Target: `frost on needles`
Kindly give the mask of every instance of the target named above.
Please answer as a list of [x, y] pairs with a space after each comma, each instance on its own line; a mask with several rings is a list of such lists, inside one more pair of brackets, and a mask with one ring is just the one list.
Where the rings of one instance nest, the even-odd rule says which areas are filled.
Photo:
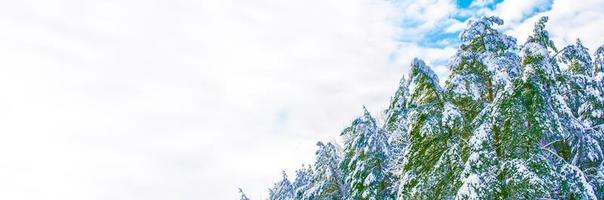
[[[504, 24], [498, 17], [484, 17], [470, 22], [460, 36], [461, 45], [448, 64], [450, 74], [442, 88], [433, 71], [421, 60], [416, 58], [411, 63], [409, 75], [403, 78], [384, 115], [384, 122], [379, 122], [365, 109], [341, 134], [344, 144], [318, 142], [315, 165], [306, 165], [297, 171], [292, 183], [285, 174], [269, 191], [269, 200], [309, 199], [373, 199], [377, 200], [400, 199], [604, 199], [604, 45], [596, 49], [592, 59], [587, 48], [577, 39], [576, 43], [558, 50], [550, 38], [545, 26], [548, 18], [543, 16], [535, 25], [533, 32], [524, 44], [518, 45], [516, 39], [497, 30], [496, 26]], [[241, 190], [241, 199], [249, 199]]]

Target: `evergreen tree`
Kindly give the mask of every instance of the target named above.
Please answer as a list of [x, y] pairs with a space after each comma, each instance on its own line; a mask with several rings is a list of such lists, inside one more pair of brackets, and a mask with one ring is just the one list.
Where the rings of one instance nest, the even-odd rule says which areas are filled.
[[577, 74], [589, 76], [592, 76], [593, 73], [591, 57], [589, 56], [588, 49], [582, 45], [581, 41], [577, 38], [575, 45], [570, 45], [564, 48], [561, 55], [560, 60], [568, 66], [567, 70], [573, 74]]
[[503, 34], [492, 27], [495, 25], [502, 25], [503, 21], [496, 17], [483, 17], [478, 20], [471, 20], [468, 25], [468, 28], [463, 31], [460, 38], [463, 44], [454, 57], [449, 65], [450, 74], [449, 78], [446, 82], [446, 93], [452, 103], [458, 107], [464, 115], [466, 121], [471, 121], [488, 103], [492, 102], [497, 92], [510, 82], [510, 79], [518, 76], [520, 71], [518, 63], [518, 57], [515, 53], [516, 47], [516, 42], [515, 38]]
[[312, 186], [306, 193], [302, 199], [319, 199], [323, 200], [325, 199], [329, 200], [344, 199], [346, 196], [346, 187], [343, 180], [343, 175], [339, 169], [340, 157], [337, 147], [331, 143], [325, 144], [319, 141], [316, 145], [320, 148], [316, 152], [316, 157], [312, 179]]
[[404, 160], [403, 151], [408, 142], [408, 137], [407, 122], [406, 120], [408, 111], [407, 104], [409, 82], [403, 77], [400, 81], [399, 87], [391, 100], [389, 108], [385, 111], [386, 119], [383, 128], [388, 134], [388, 141], [390, 154], [388, 163], [388, 174], [394, 180], [389, 190], [396, 194], [399, 187], [399, 183], [398, 181], [402, 175], [400, 169]]
[[[591, 86], [593, 70], [591, 64], [591, 60], [586, 49], [578, 39], [576, 44], [568, 46], [555, 55], [560, 55], [559, 61], [568, 67], [562, 72], [554, 59], [547, 61], [550, 65], [539, 65], [542, 66], [550, 66], [557, 82], [554, 86], [549, 86], [548, 92], [551, 97], [548, 101], [552, 103], [551, 107], [556, 114], [549, 117], [555, 119], [555, 126], [550, 124], [545, 124], [551, 127], [558, 127], [558, 131], [550, 131], [556, 133], [554, 137], [541, 138], [549, 142], [541, 148], [548, 150], [550, 162], [556, 167], [556, 180], [560, 180], [557, 184], [558, 191], [556, 191], [557, 198], [570, 198], [593, 199], [593, 189], [586, 181], [589, 174], [585, 174], [582, 170], [587, 163], [594, 163], [601, 159], [601, 151], [599, 145], [594, 140], [582, 121], [580, 115], [585, 112], [585, 106], [582, 106], [588, 98], [587, 92]], [[550, 41], [549, 43], [532, 41], [531, 38], [537, 38], [537, 32], [543, 31], [534, 31], [535, 34], [529, 38], [528, 43], [538, 44], [543, 48], [549, 48], [555, 50], [551, 41], [546, 35], [541, 35], [542, 39], [535, 41]], [[534, 29], [544, 29], [544, 24], [538, 23]], [[549, 53], [542, 52], [545, 57], [550, 57]]]
[[583, 96], [581, 104], [578, 109], [578, 114], [585, 126], [590, 127], [595, 127], [596, 129], [604, 123], [604, 83], [603, 81], [604, 71], [602, 71], [604, 68], [604, 44], [595, 53], [593, 65], [588, 66], [586, 70], [592, 70], [593, 72], [591, 77], [585, 77], [586, 81], [584, 87], [581, 88], [585, 90], [582, 92]]
[[[533, 31], [533, 35], [530, 35], [527, 40], [527, 43], [535, 43], [539, 44], [544, 47], [549, 51], [557, 52], [557, 48], [555, 47], [554, 42], [550, 39], [549, 34], [549, 32], [545, 29], [545, 25], [549, 19], [547, 16], [542, 16], [539, 20], [535, 25]], [[551, 53], [553, 52], [548, 52]]]
[[565, 72], [567, 77], [565, 81], [567, 83], [566, 88], [565, 97], [574, 116], [579, 116], [579, 107], [581, 107], [582, 103], [586, 101], [588, 95], [587, 93], [591, 88], [587, 88], [592, 85], [593, 75], [593, 69], [591, 60], [587, 48], [583, 46], [579, 39], [576, 44], [567, 46], [561, 51], [560, 58], [561, 63], [565, 64], [566, 68]]
[[[550, 126], [556, 125], [550, 120], [555, 117], [547, 115], [552, 111], [546, 100], [550, 99], [548, 88], [553, 82], [553, 73], [547, 58], [547, 53], [541, 45], [534, 43], [530, 43], [524, 46], [522, 60], [524, 69], [522, 79], [516, 79], [499, 94], [493, 103], [490, 119], [486, 119], [476, 132], [471, 141], [473, 153], [469, 161], [470, 168], [474, 162], [478, 169], [466, 169], [466, 171], [478, 171], [467, 176], [465, 185], [473, 186], [474, 190], [485, 191], [484, 195], [493, 195], [498, 198], [527, 199], [551, 196], [548, 192], [552, 178], [547, 176], [553, 171], [542, 151], [540, 144], [542, 138], [551, 132]], [[496, 171], [490, 167], [494, 165], [489, 161], [481, 168], [482, 161], [493, 156], [498, 164]], [[486, 182], [487, 187], [477, 187], [478, 180]], [[493, 146], [496, 151], [491, 151]], [[481, 152], [481, 148], [487, 150]], [[496, 175], [496, 180], [492, 178]], [[484, 156], [481, 160], [480, 156]]]
[[461, 156], [460, 136], [458, 132], [462, 125], [463, 117], [454, 105], [444, 101], [438, 79], [432, 70], [421, 60], [415, 58], [411, 65], [410, 82], [409, 89], [410, 95], [409, 102], [410, 112], [407, 119], [409, 123], [409, 143], [404, 152], [405, 159], [403, 163], [401, 184], [398, 195], [398, 199], [441, 199], [453, 196], [460, 183], [458, 179], [463, 164]]
[[500, 185], [499, 181], [496, 176], [498, 171], [499, 160], [496, 154], [492, 128], [491, 116], [490, 115], [491, 106], [489, 106], [476, 117], [475, 124], [477, 127], [473, 132], [471, 137], [468, 142], [470, 154], [464, 166], [464, 169], [461, 175], [463, 184], [456, 193], [455, 199], [460, 200], [471, 199], [469, 200], [488, 199], [495, 199], [496, 195], [499, 191], [498, 189]]
[[246, 195], [241, 188], [238, 188], [238, 189], [240, 196], [240, 200], [250, 200]]
[[269, 190], [269, 200], [292, 200], [294, 195], [293, 188], [289, 180], [288, 179], [287, 175], [284, 171], [282, 172], [283, 176], [282, 180], [276, 183], [275, 184], [273, 188]]
[[[579, 110], [581, 117], [587, 126], [590, 132], [590, 136], [594, 139], [591, 144], [593, 144], [593, 141], [597, 141], [600, 147], [599, 155], [602, 155], [602, 150], [604, 146], [604, 44], [596, 50], [594, 57], [594, 78], [592, 86], [593, 86], [588, 93], [589, 95], [587, 100]], [[598, 195], [598, 199], [604, 199], [604, 162], [600, 162], [599, 167], [591, 166], [587, 169], [584, 169], [590, 178], [590, 182], [594, 187], [595, 190]]]
[[[408, 110], [407, 107], [408, 87], [409, 83], [404, 77], [400, 79], [399, 87], [395, 94], [391, 99], [390, 104], [388, 108], [385, 112], [386, 116], [386, 120], [384, 125], [384, 129], [389, 132], [394, 133], [400, 133], [399, 135], [405, 134], [406, 130], [406, 115]], [[400, 139], [402, 143], [405, 142], [404, 139]]]
[[596, 51], [594, 55], [594, 74], [595, 78], [594, 79], [602, 84], [604, 84], [604, 45], [601, 45]]
[[297, 170], [295, 179], [292, 185], [294, 192], [294, 199], [298, 200], [303, 199], [310, 199], [308, 196], [307, 192], [311, 189], [313, 182], [313, 171], [310, 165], [305, 166], [303, 164], [302, 168]]
[[351, 126], [343, 131], [342, 134], [345, 138], [344, 151], [344, 158], [341, 166], [346, 177], [345, 179], [349, 189], [348, 198], [353, 199], [392, 199], [393, 195], [389, 188], [391, 184], [390, 179], [387, 175], [388, 148], [387, 137], [384, 131], [378, 128], [376, 121], [363, 106], [364, 115], [354, 120]]

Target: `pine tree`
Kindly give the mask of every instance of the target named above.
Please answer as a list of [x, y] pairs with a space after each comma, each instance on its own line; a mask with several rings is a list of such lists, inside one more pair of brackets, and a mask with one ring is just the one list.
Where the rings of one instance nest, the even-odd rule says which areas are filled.
[[411, 65], [410, 82], [409, 89], [410, 95], [409, 102], [410, 112], [407, 119], [409, 123], [409, 143], [404, 152], [405, 159], [403, 163], [401, 184], [398, 195], [398, 199], [440, 199], [452, 196], [461, 183], [458, 179], [463, 164], [461, 156], [460, 135], [456, 130], [460, 129], [463, 124], [463, 118], [460, 112], [451, 104], [444, 101], [438, 79], [432, 70], [421, 60], [415, 58]]
[[602, 84], [604, 84], [604, 45], [601, 45], [596, 51], [594, 55], [594, 74], [595, 78], [594, 79]]
[[[592, 135], [588, 130], [586, 133], [585, 125], [580, 118], [583, 103], [587, 100], [586, 89], [590, 87], [592, 80], [591, 60], [586, 49], [578, 39], [576, 44], [568, 46], [555, 54], [560, 56], [559, 61], [567, 66], [566, 70], [561, 71], [555, 59], [550, 59], [547, 63], [551, 65], [540, 65], [543, 66], [550, 66], [556, 83], [554, 86], [549, 86], [548, 92], [551, 97], [548, 101], [552, 103], [551, 107], [556, 115], [549, 116], [554, 119], [555, 125], [545, 124], [551, 127], [558, 127], [558, 131], [550, 131], [557, 133], [543, 139], [549, 143], [541, 148], [548, 150], [550, 162], [556, 167], [556, 180], [559, 180], [556, 187], [559, 188], [556, 192], [557, 198], [571, 198], [594, 199], [594, 192], [591, 186], [586, 182], [588, 174], [583, 173], [581, 166], [601, 158], [601, 151], [598, 144], [593, 140]], [[542, 47], [551, 49], [555, 51], [553, 44], [547, 35], [539, 35], [543, 38], [534, 41], [530, 38], [539, 38], [537, 33], [542, 31], [534, 31], [535, 34], [529, 38], [528, 43], [538, 44]], [[542, 29], [545, 27], [541, 21], [536, 25], [535, 29]], [[551, 57], [549, 53], [542, 52], [546, 58]], [[549, 43], [538, 41], [550, 41]]]
[[325, 144], [319, 141], [316, 145], [320, 148], [316, 152], [316, 157], [312, 179], [312, 186], [306, 193], [302, 199], [327, 199], [331, 200], [338, 199], [344, 199], [346, 196], [346, 187], [343, 180], [343, 176], [339, 168], [340, 158], [337, 147], [331, 143]]
[[391, 181], [387, 175], [388, 149], [387, 137], [384, 131], [378, 128], [376, 121], [363, 106], [364, 115], [353, 121], [352, 125], [344, 130], [341, 134], [345, 137], [344, 152], [344, 157], [341, 166], [346, 177], [345, 179], [349, 190], [347, 197], [351, 199], [392, 199], [393, 195], [389, 188]]
[[[592, 141], [598, 141], [600, 148], [604, 147], [604, 45], [601, 45], [596, 51], [594, 55], [594, 73], [593, 88], [589, 89], [587, 102], [584, 103], [580, 109], [581, 118], [588, 127], [587, 129], [590, 131], [590, 136], [595, 139]], [[598, 196], [598, 199], [604, 199], [604, 162], [601, 162], [598, 167], [593, 166], [583, 171], [590, 177], [589, 181], [592, 185]]]
[[[598, 171], [604, 160], [604, 155], [602, 149], [602, 134], [594, 124], [602, 124], [602, 114], [604, 110], [604, 101], [601, 81], [597, 81], [597, 61], [592, 62], [587, 48], [582, 45], [581, 41], [577, 38], [577, 42], [564, 48], [560, 53], [559, 61], [567, 67], [564, 73], [566, 85], [562, 85], [563, 92], [571, 114], [563, 117], [566, 119], [576, 120], [578, 122], [573, 124], [576, 128], [573, 130], [568, 128], [567, 144], [569, 151], [566, 155], [562, 154], [567, 160], [568, 165], [565, 169], [574, 169], [565, 171], [574, 172], [565, 174], [574, 174], [581, 178], [573, 179], [565, 178], [570, 181], [574, 180], [566, 190], [571, 191], [576, 197], [576, 193], [589, 190], [589, 184], [583, 184], [583, 179], [590, 180], [597, 194], [604, 192], [602, 185], [603, 180], [601, 175]], [[604, 194], [600, 194], [600, 198], [604, 198]], [[584, 177], [592, 177], [589, 179]]]
[[408, 142], [408, 137], [407, 122], [406, 120], [408, 112], [407, 103], [409, 81], [403, 77], [400, 81], [399, 86], [395, 94], [391, 99], [389, 108], [385, 111], [386, 119], [383, 128], [388, 133], [388, 145], [390, 154], [388, 163], [388, 176], [392, 177], [393, 182], [389, 190], [396, 194], [399, 187], [399, 183], [398, 181], [402, 175], [400, 169], [404, 160], [403, 152]]
[[399, 87], [395, 94], [391, 99], [389, 107], [385, 112], [386, 116], [386, 120], [384, 125], [384, 129], [389, 132], [396, 132], [402, 134], [406, 131], [406, 127], [405, 120], [407, 112], [408, 111], [407, 107], [408, 87], [409, 83], [404, 77], [400, 79]]
[[577, 39], [575, 45], [570, 45], [564, 48], [561, 55], [560, 60], [568, 66], [568, 71], [573, 74], [577, 74], [589, 76], [592, 76], [593, 73], [591, 57], [589, 56], [588, 49], [583, 45], [579, 39]]
[[549, 189], [554, 184], [549, 176], [554, 169], [550, 165], [540, 146], [542, 139], [551, 134], [552, 126], [557, 125], [552, 120], [557, 116], [550, 116], [552, 109], [548, 102], [550, 98], [549, 88], [554, 82], [553, 71], [548, 61], [548, 54], [544, 47], [536, 43], [527, 43], [522, 50], [523, 75], [521, 79], [516, 79], [495, 99], [491, 113], [492, 127], [485, 127], [484, 131], [490, 129], [493, 140], [492, 144], [495, 148], [496, 160], [500, 163], [496, 172], [497, 181], [494, 188], [487, 188], [499, 198], [528, 199], [550, 196]]
[[311, 189], [313, 182], [313, 171], [310, 165], [305, 166], [303, 164], [302, 168], [297, 170], [295, 179], [292, 185], [294, 192], [294, 199], [298, 200], [303, 199], [310, 199], [310, 198], [307, 193]]
[[469, 22], [467, 29], [462, 32], [460, 39], [463, 43], [460, 49], [453, 58], [449, 66], [450, 73], [449, 78], [446, 82], [446, 94], [453, 104], [457, 106], [463, 113], [466, 121], [471, 121], [488, 103], [492, 102], [498, 91], [511, 81], [510, 79], [518, 76], [520, 71], [518, 63], [518, 57], [514, 52], [516, 49], [516, 42], [515, 38], [503, 34], [492, 27], [495, 25], [502, 25], [503, 21], [499, 18], [495, 17], [483, 17], [478, 20], [473, 20]]
[[[597, 127], [604, 124], [604, 83], [602, 78], [604, 75], [604, 71], [602, 71], [604, 68], [604, 46], [601, 46], [596, 52], [594, 56], [594, 60], [593, 65], [589, 65], [586, 70], [594, 71], [592, 72], [590, 77], [585, 77], [585, 85], [580, 89], [583, 89], [582, 94], [581, 104], [578, 109], [578, 113], [579, 117], [582, 121], [587, 127]], [[575, 83], [576, 86], [578, 83]]]
[[593, 72], [591, 59], [587, 48], [583, 46], [581, 42], [577, 38], [576, 44], [565, 47], [561, 52], [559, 61], [567, 66], [566, 73], [567, 90], [565, 95], [570, 108], [574, 116], [579, 116], [579, 107], [581, 107], [582, 103], [586, 101], [588, 89], [592, 84]]
[[461, 175], [463, 184], [462, 185], [457, 192], [455, 198], [457, 200], [463, 200], [467, 199], [471, 200], [486, 199], [495, 199], [497, 193], [500, 185], [497, 175], [499, 163], [499, 160], [496, 155], [492, 127], [493, 127], [490, 114], [491, 106], [487, 106], [476, 118], [473, 126], [477, 127], [473, 132], [469, 142], [470, 154], [464, 166], [464, 169]]
[[238, 189], [240, 196], [240, 200], [250, 200], [246, 195], [241, 188], [238, 188]]
[[[535, 25], [533, 31], [533, 35], [530, 35], [527, 40], [527, 43], [534, 43], [539, 44], [544, 47], [549, 51], [557, 52], [557, 48], [555, 47], [554, 42], [550, 39], [549, 34], [549, 32], [545, 29], [545, 25], [549, 19], [547, 16], [542, 16], [539, 20]], [[551, 53], [553, 52], [548, 52]]]
[[289, 180], [288, 179], [287, 175], [283, 170], [282, 175], [283, 175], [282, 180], [276, 183], [275, 184], [273, 188], [269, 190], [269, 200], [292, 200], [294, 195], [293, 188]]

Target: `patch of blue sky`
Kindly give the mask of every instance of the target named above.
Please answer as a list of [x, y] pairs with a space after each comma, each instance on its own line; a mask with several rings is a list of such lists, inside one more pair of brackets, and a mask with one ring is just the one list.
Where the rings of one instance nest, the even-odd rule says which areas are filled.
[[492, 10], [496, 8], [496, 4], [497, 5], [502, 2], [504, 1], [502, 0], [494, 0], [496, 1], [491, 2], [493, 3], [487, 4], [484, 6]]
[[[397, 38], [401, 42], [412, 42], [424, 47], [437, 48], [454, 47], [460, 44], [458, 37], [461, 31], [449, 32], [446, 31], [451, 24], [445, 23], [441, 23], [421, 36], [408, 39], [402, 38]], [[456, 3], [459, 10], [454, 15], [450, 16], [451, 21], [465, 22], [469, 19], [478, 16], [473, 15], [474, 11], [482, 9], [487, 9], [492, 10], [496, 9], [497, 5], [503, 2], [503, 0], [485, 0], [481, 2], [469, 0], [457, 0]], [[532, 10], [524, 14], [521, 20], [521, 22], [539, 13], [547, 11], [551, 9], [553, 1], [549, 0], [545, 5], [537, 6]], [[398, 23], [401, 27], [412, 28], [422, 26], [421, 21], [406, 20]]]
[[473, 0], [457, 0], [457, 2], [456, 2], [458, 7], [461, 8], [466, 8], [470, 7], [471, 3], [472, 5]]
[[422, 26], [422, 21], [418, 19], [406, 19], [404, 20], [400, 20], [398, 23], [399, 26], [407, 28], [415, 28], [420, 26], [421, 24]]
[[457, 46], [460, 44], [459, 37], [459, 32], [451, 32], [447, 33], [442, 27], [441, 29], [428, 32], [426, 36], [421, 40], [418, 43], [419, 45], [427, 47], [438, 48], [443, 48], [453, 46]]
[[[455, 46], [459, 44], [458, 35], [459, 37], [459, 31], [455, 32], [447, 32], [446, 29], [451, 25], [448, 23], [441, 23], [432, 29], [424, 33], [418, 37], [407, 37], [404, 35], [396, 39], [400, 42], [405, 42], [414, 43], [418, 45], [423, 47], [438, 48], [443, 48], [451, 46]], [[399, 24], [403, 27], [408, 28], [412, 28], [416, 27], [421, 26], [421, 22], [406, 22], [408, 23]]]
[[453, 20], [454, 19], [458, 21], [465, 21], [472, 17], [475, 12], [471, 12], [486, 8], [490, 10], [494, 10], [497, 6], [500, 3], [504, 1], [502, 0], [485, 0], [481, 1], [469, 0], [459, 0], [457, 1], [456, 1], [458, 9], [460, 9], [460, 10], [457, 15], [453, 16]]

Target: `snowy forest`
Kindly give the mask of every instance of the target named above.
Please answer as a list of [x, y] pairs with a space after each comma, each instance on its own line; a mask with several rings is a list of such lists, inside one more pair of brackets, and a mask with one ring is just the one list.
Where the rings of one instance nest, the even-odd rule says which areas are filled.
[[[442, 86], [435, 73], [421, 59], [415, 58], [409, 66], [409, 74], [404, 76], [387, 109], [383, 111], [384, 120], [378, 120], [366, 110], [340, 133], [343, 143], [317, 142], [316, 162], [304, 166], [289, 177], [285, 174], [268, 191], [270, 200], [317, 199], [374, 199], [378, 200], [399, 199], [604, 199], [604, 54], [604, 45], [592, 52], [577, 39], [574, 44], [558, 49], [550, 38], [546, 27], [547, 17], [542, 17], [535, 25], [533, 31], [524, 44], [518, 44], [516, 39], [496, 29], [504, 23], [499, 17], [484, 17], [470, 21], [459, 37], [461, 44], [448, 64], [449, 75]], [[242, 200], [248, 199], [244, 190], [239, 190]]]

